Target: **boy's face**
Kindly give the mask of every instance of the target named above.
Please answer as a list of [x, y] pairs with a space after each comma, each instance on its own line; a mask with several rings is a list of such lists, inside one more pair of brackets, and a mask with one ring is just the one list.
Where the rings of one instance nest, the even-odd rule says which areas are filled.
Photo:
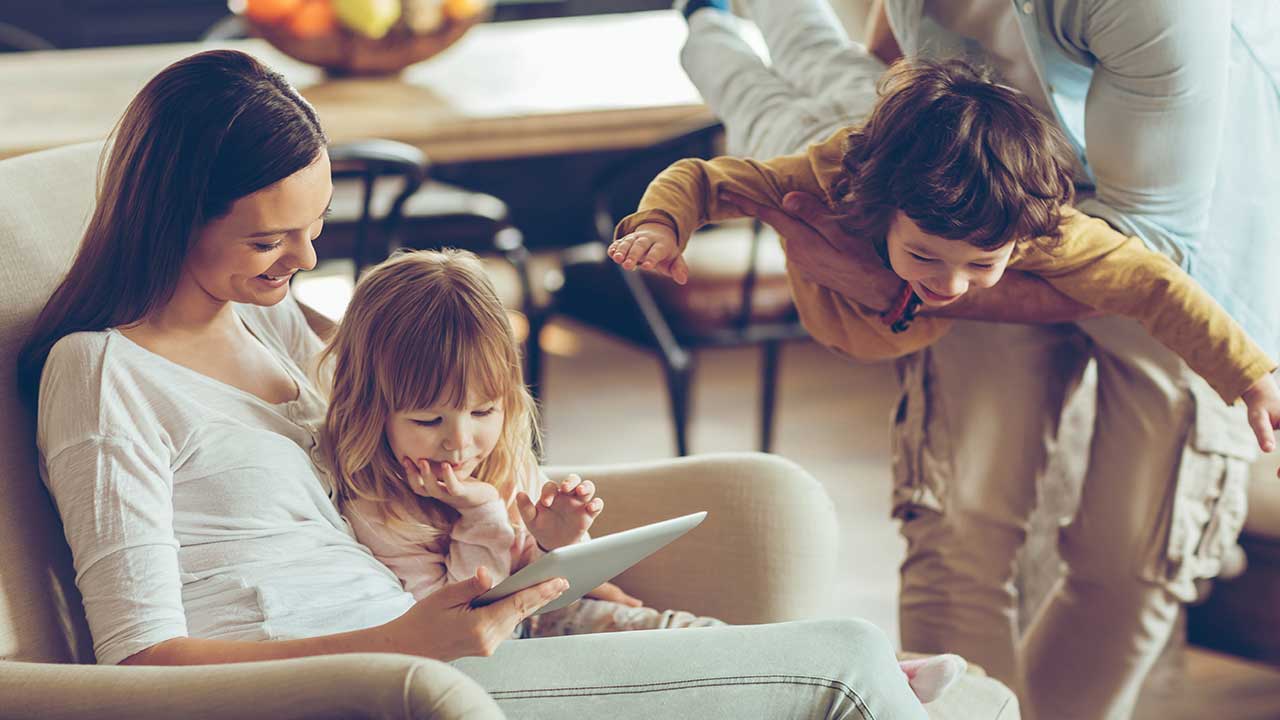
[[[428, 460], [433, 473], [439, 478], [444, 476], [444, 465], [449, 464], [459, 479], [470, 478], [479, 465], [495, 449], [504, 425], [504, 411], [501, 401], [469, 397], [464, 408], [445, 407], [427, 408], [393, 412], [386, 422], [386, 436], [397, 461], [406, 457], [415, 461]], [[420, 490], [411, 484], [416, 493]]]
[[1008, 263], [1014, 244], [1010, 242], [994, 250], [983, 250], [965, 242], [927, 234], [902, 212], [898, 211], [891, 222], [887, 235], [887, 251], [892, 268], [897, 275], [907, 281], [926, 306], [935, 307], [945, 306], [959, 299], [972, 287], [990, 288], [1001, 278]]

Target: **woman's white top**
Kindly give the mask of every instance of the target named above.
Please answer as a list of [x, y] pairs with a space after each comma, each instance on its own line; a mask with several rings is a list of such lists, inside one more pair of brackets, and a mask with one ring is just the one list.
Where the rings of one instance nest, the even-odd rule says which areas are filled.
[[177, 637], [261, 640], [309, 637], [374, 626], [401, 615], [414, 602], [394, 575], [357, 542], [335, 506], [327, 478], [317, 465], [317, 437], [326, 407], [306, 372], [321, 347], [291, 296], [272, 308], [237, 305], [234, 311], [294, 379], [300, 390], [298, 398], [277, 405], [170, 361], [139, 346], [116, 330], [74, 333], [60, 340], [52, 349], [41, 381], [38, 422], [42, 474], [61, 515], [99, 664], [113, 664], [162, 641]]

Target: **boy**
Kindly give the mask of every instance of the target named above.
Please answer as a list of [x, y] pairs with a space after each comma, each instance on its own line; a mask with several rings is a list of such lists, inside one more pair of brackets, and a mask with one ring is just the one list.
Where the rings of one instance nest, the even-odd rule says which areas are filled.
[[[786, 193], [798, 190], [820, 196], [840, 212], [846, 229], [870, 243], [883, 261], [903, 281], [898, 304], [884, 317], [788, 270], [800, 318], [816, 339], [852, 357], [866, 360], [899, 357], [928, 346], [946, 332], [950, 322], [936, 317], [911, 318], [918, 305], [939, 307], [956, 301], [971, 287], [992, 287], [1009, 267], [1040, 276], [1065, 295], [1105, 312], [1133, 317], [1205, 379], [1228, 404], [1243, 397], [1260, 448], [1269, 452], [1274, 445], [1273, 423], [1280, 418], [1280, 392], [1270, 374], [1277, 366], [1205, 292], [1169, 259], [1067, 206], [1072, 198], [1070, 151], [1063, 136], [1017, 91], [991, 83], [962, 61], [899, 63], [883, 77], [879, 98], [864, 124], [842, 130], [805, 152], [764, 162], [730, 157], [679, 161], [657, 177], [645, 193], [638, 212], [620, 222], [608, 255], [624, 267], [653, 270], [684, 283], [688, 270], [679, 254], [691, 233], [701, 225], [743, 215], [720, 195], [727, 192], [779, 208]], [[798, 99], [779, 78], [773, 89], [753, 75], [752, 84], [776, 95], [738, 100], [790, 107], [808, 101], [809, 130], [830, 122], [812, 107], [822, 94]], [[847, 69], [848, 57], [833, 58], [857, 85], [865, 81], [861, 68]], [[738, 133], [765, 133], [779, 124], [738, 126]], [[724, 14], [702, 11], [691, 19]], [[728, 83], [741, 76], [725, 72]]]

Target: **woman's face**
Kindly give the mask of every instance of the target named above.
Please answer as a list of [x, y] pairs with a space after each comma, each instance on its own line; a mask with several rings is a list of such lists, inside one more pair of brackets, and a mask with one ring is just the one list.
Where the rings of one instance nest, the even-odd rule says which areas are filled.
[[333, 192], [328, 153], [323, 150], [312, 164], [274, 184], [235, 201], [227, 214], [208, 223], [199, 230], [195, 244], [186, 261], [184, 273], [205, 295], [217, 302], [235, 302], [269, 306], [280, 302], [286, 296], [289, 280], [296, 271], [312, 269], [317, 261], [312, 242], [320, 234]]

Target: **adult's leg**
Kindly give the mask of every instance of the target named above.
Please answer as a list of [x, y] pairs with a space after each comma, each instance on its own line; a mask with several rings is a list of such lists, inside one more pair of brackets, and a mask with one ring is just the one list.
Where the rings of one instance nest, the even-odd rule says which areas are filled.
[[492, 658], [466, 658], [454, 665], [480, 683], [510, 717], [531, 720], [605, 716], [615, 720], [648, 720], [655, 717], [705, 720], [739, 718], [926, 719], [926, 712], [912, 692], [884, 632], [863, 620], [819, 620], [768, 625], [711, 627], [670, 632], [622, 632], [506, 642]]
[[827, 0], [792, 0], [786, 3], [775, 0], [741, 0], [745, 14], [757, 24], [765, 38], [774, 70], [788, 83], [810, 97], [821, 99], [846, 119], [846, 124], [853, 124], [866, 118], [877, 98], [876, 87], [887, 66], [868, 52], [865, 46], [850, 39]]
[[826, 105], [802, 93], [776, 75], [744, 40], [739, 31], [740, 20], [728, 13], [714, 9], [701, 9], [689, 17], [689, 35], [681, 53], [681, 62], [690, 79], [725, 127], [729, 153], [766, 159], [799, 151], [829, 128], [832, 132], [843, 123]]
[[1094, 343], [1098, 367], [1097, 421], [1078, 513], [1059, 538], [1067, 571], [1027, 633], [1024, 649], [1028, 703], [1037, 718], [1129, 718], [1143, 680], [1171, 634], [1180, 602], [1194, 599], [1194, 579], [1218, 574], [1223, 554], [1233, 544], [1244, 520], [1246, 479], [1257, 448], [1241, 407], [1230, 408], [1174, 355], [1129, 319], [1107, 318], [1080, 323]]
[[1022, 680], [1016, 652], [1018, 632], [1015, 560], [1036, 502], [1037, 481], [1047, 461], [1047, 446], [1056, 435], [1063, 403], [1084, 365], [1083, 342], [1070, 327], [957, 322], [951, 333], [927, 350], [898, 362], [902, 392], [893, 427], [894, 511], [909, 546], [901, 569], [900, 620], [903, 649], [914, 652], [959, 654], [983, 666], [991, 675], [1018, 691]]

